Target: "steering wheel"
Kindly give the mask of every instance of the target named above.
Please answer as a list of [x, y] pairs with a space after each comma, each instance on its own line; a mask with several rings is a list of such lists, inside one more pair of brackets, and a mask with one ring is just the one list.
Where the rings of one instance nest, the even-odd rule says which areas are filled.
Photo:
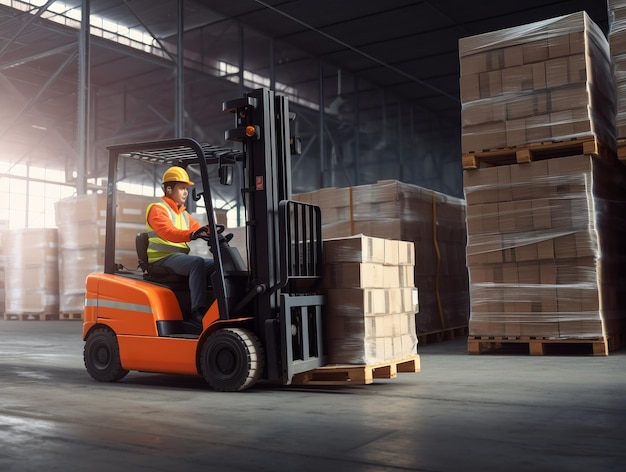
[[[220, 241], [225, 238], [227, 242], [231, 240], [233, 236], [232, 234], [229, 234], [225, 236], [222, 235], [226, 228], [225, 225], [221, 224], [217, 224], [215, 225], [216, 229], [216, 233], [218, 237], [219, 242]], [[208, 243], [209, 243], [210, 246], [210, 237], [208, 233], [204, 235], [199, 238], [202, 239]]]

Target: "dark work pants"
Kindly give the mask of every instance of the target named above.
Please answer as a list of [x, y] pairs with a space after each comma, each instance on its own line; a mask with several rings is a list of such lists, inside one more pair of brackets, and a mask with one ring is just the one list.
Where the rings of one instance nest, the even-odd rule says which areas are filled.
[[207, 280], [212, 270], [214, 262], [212, 259], [206, 259], [200, 256], [188, 255], [179, 253], [175, 253], [164, 258], [154, 263], [155, 266], [167, 267], [174, 271], [176, 274], [189, 277], [189, 284], [191, 303], [191, 313], [193, 314], [197, 311], [201, 311], [205, 312], [208, 308], [207, 291]]

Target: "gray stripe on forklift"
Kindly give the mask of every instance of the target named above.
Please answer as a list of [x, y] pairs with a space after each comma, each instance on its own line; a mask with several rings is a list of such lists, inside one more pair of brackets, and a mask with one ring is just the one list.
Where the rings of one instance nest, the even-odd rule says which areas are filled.
[[104, 300], [92, 299], [90, 298], [85, 300], [85, 306], [94, 306], [110, 308], [147, 313], [152, 313], [152, 307], [149, 305], [144, 305], [129, 303], [122, 302], [118, 301]]

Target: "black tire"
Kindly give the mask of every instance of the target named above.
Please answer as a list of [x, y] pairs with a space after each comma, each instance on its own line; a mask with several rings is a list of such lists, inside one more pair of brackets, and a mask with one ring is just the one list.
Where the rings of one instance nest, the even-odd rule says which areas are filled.
[[207, 339], [202, 348], [200, 363], [202, 374], [207, 383], [216, 391], [241, 391], [249, 388], [257, 382], [262, 374], [264, 366], [264, 353], [260, 342], [256, 335], [248, 330], [239, 328], [224, 328], [215, 332]]
[[113, 382], [119, 380], [128, 374], [128, 370], [123, 369], [121, 365], [118, 342], [115, 334], [111, 329], [104, 327], [93, 328], [87, 337], [84, 349], [84, 363], [88, 372], [95, 380], [103, 382]]

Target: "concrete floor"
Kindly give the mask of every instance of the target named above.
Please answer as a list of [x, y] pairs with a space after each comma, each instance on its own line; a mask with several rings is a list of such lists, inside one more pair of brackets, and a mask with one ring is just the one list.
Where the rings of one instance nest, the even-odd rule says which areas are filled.
[[0, 471], [200, 471], [425, 471], [582, 471], [626, 471], [626, 352], [622, 350], [605, 357], [573, 355], [530, 356], [523, 354], [469, 356], [464, 338], [420, 347], [422, 371], [367, 385], [343, 387], [272, 387], [262, 384], [242, 393], [218, 393], [207, 389], [201, 379], [133, 372], [116, 384], [101, 384], [91, 380], [82, 363], [81, 323], [76, 321], [0, 321]]

